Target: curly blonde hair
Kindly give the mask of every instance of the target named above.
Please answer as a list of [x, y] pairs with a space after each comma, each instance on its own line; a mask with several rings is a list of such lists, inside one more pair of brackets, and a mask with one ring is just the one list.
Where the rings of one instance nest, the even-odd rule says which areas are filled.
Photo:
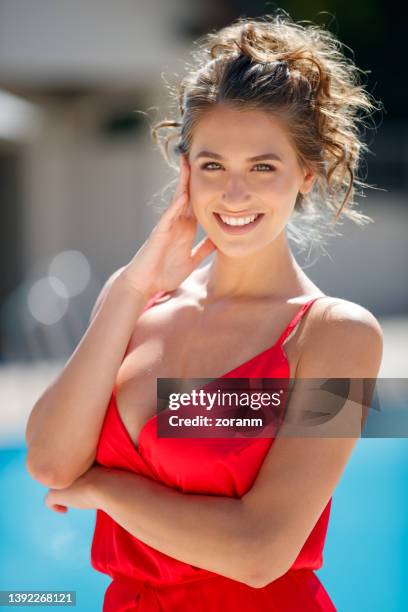
[[[320, 242], [328, 229], [328, 219], [333, 227], [342, 215], [359, 224], [373, 221], [370, 217], [354, 210], [356, 188], [372, 187], [358, 178], [357, 173], [363, 152], [369, 151], [359, 132], [360, 126], [368, 127], [364, 121], [376, 108], [374, 98], [364, 90], [359, 78], [360, 69], [344, 55], [341, 42], [328, 30], [309, 22], [295, 23], [284, 10], [278, 9], [275, 14], [256, 18], [239, 17], [230, 25], [201, 37], [194, 43], [197, 49], [192, 51], [193, 62], [188, 65], [189, 73], [170, 91], [178, 106], [179, 119], [161, 121], [152, 128], [152, 135], [170, 166], [169, 144], [176, 136], [178, 140], [173, 150], [175, 154], [189, 154], [195, 126], [205, 112], [218, 104], [227, 103], [241, 110], [255, 109], [284, 115], [300, 165], [317, 173], [313, 188], [308, 194], [298, 194], [293, 214], [288, 225], [292, 239], [302, 247], [317, 237]], [[165, 137], [159, 136], [162, 129], [173, 131]]]

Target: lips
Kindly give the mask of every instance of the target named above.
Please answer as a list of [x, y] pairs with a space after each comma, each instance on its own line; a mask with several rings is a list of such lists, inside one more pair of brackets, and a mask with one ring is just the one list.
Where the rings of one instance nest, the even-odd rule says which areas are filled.
[[[253, 222], [243, 225], [229, 225], [223, 222], [219, 213], [213, 212], [214, 215], [218, 224], [226, 233], [231, 234], [242, 234], [247, 233], [253, 230], [261, 221], [264, 216], [264, 213], [250, 213], [245, 215], [241, 214], [240, 217], [241, 218], [255, 214], [258, 214], [257, 218]], [[224, 215], [227, 216], [232, 216], [230, 215]]]
[[240, 215], [222, 211], [215, 211], [214, 215], [215, 214], [219, 214], [227, 217], [238, 218], [244, 218], [250, 216], [261, 214], [263, 214], [256, 211], [254, 211], [240, 212]]

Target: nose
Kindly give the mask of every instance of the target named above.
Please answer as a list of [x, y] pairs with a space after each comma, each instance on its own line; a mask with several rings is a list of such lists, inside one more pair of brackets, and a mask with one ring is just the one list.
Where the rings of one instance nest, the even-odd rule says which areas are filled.
[[246, 183], [241, 177], [236, 176], [232, 176], [227, 180], [222, 196], [222, 202], [230, 204], [247, 203], [250, 198]]

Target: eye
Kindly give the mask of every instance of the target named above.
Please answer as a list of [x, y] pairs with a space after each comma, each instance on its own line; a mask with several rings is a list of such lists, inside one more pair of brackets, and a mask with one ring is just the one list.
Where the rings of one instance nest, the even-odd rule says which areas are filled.
[[[266, 168], [266, 172], [267, 171], [274, 171], [275, 169], [276, 168], [270, 165], [271, 164], [259, 163], [261, 164], [257, 164], [255, 167], [260, 167]], [[265, 170], [262, 170], [262, 172], [265, 171]]]
[[204, 163], [201, 167], [201, 169], [206, 170], [213, 170], [213, 168], [209, 168], [209, 166], [214, 165], [219, 166], [221, 165], [216, 162], [206, 162], [208, 163]]
[[[219, 163], [215, 162], [211, 161], [213, 162], [209, 162], [202, 164], [201, 169], [210, 171], [219, 169], [221, 166]], [[262, 167], [261, 172], [272, 172], [276, 170], [276, 168], [275, 167], [265, 163], [258, 163], [260, 164], [256, 164], [255, 168], [257, 168]], [[216, 166], [215, 168], [210, 166]]]

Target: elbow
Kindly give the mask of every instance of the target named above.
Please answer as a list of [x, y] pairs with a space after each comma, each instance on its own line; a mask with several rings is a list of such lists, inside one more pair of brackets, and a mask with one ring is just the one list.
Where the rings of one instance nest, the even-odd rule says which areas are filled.
[[278, 563], [276, 561], [271, 564], [264, 566], [257, 565], [255, 569], [248, 571], [246, 575], [245, 584], [253, 588], [260, 589], [264, 588], [285, 574], [289, 569], [285, 567], [284, 569], [280, 568]]
[[271, 581], [266, 581], [262, 575], [253, 573], [251, 574], [247, 573], [245, 580], [242, 580], [246, 585], [252, 588], [258, 589], [260, 588], [264, 588]]
[[67, 475], [60, 472], [56, 467], [49, 464], [41, 464], [33, 459], [30, 454], [30, 452], [28, 452], [26, 460], [26, 468], [30, 476], [41, 484], [49, 488], [58, 489], [62, 489], [67, 487], [73, 482], [74, 478], [71, 478]]
[[285, 574], [287, 570], [280, 572], [273, 571], [268, 574], [265, 570], [260, 570], [259, 572], [250, 576], [245, 582], [249, 586], [253, 588], [260, 589], [264, 588]]
[[258, 539], [254, 537], [249, 545], [247, 543], [247, 554], [243, 556], [245, 563], [244, 573], [245, 579], [241, 581], [253, 588], [259, 589], [265, 587], [285, 574], [290, 568], [291, 564], [287, 562], [287, 554], [284, 553], [284, 548], [269, 544], [272, 538], [266, 538]]

